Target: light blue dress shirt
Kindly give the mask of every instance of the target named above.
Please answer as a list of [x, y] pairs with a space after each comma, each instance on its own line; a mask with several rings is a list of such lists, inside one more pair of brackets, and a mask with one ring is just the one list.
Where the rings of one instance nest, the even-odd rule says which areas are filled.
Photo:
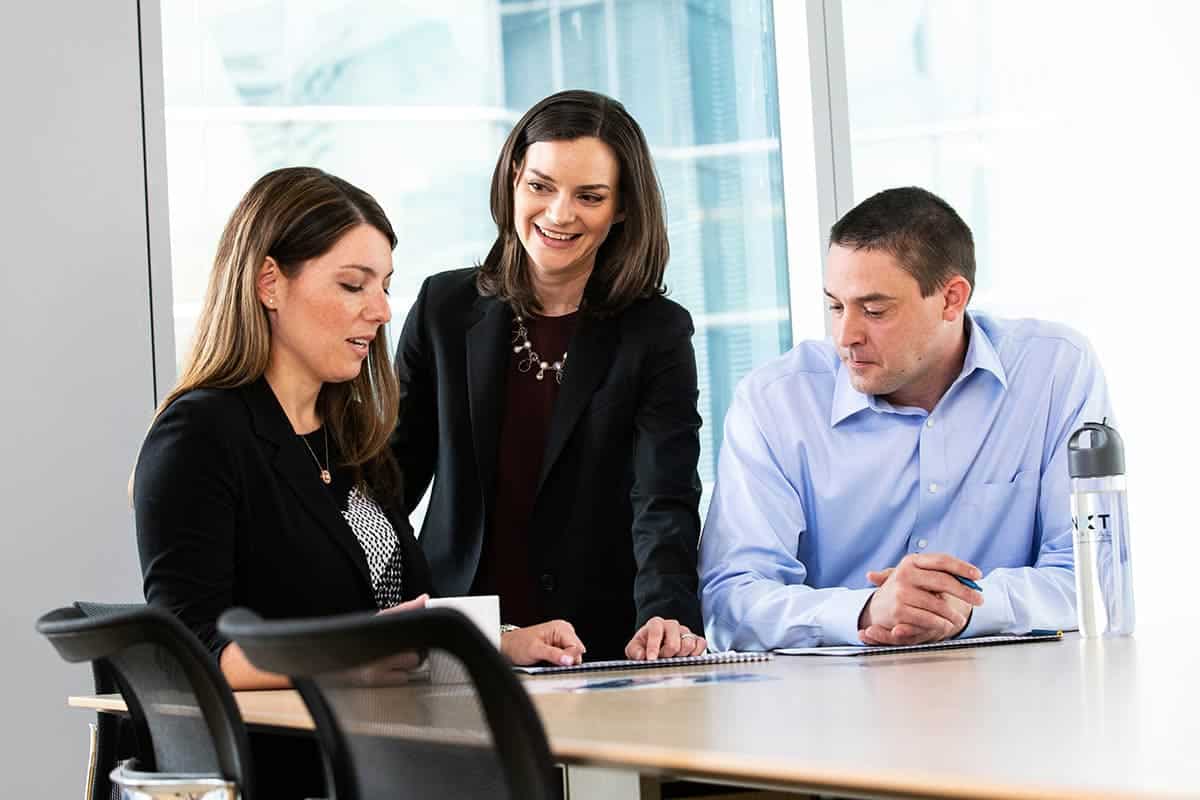
[[962, 636], [1077, 627], [1066, 440], [1081, 423], [1113, 416], [1102, 371], [1086, 339], [1064, 326], [1035, 320], [1001, 320], [973, 313], [967, 316], [969, 341], [962, 371], [931, 413], [856, 392], [831, 342], [806, 342], [748, 375], [739, 385], [726, 419], [715, 490], [701, 538], [699, 560], [701, 594], [707, 637], [717, 649], [755, 650], [799, 646], [858, 644], [858, 616], [873, 590], [864, 573], [894, 566], [907, 554], [945, 552], [981, 568], [984, 605], [975, 609]]

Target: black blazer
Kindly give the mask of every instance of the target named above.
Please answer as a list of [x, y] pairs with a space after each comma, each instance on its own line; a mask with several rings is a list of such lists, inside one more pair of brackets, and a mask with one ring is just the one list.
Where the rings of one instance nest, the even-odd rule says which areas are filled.
[[[531, 526], [530, 565], [543, 619], [563, 618], [573, 623], [591, 658], [619, 657], [636, 629], [653, 615], [677, 619], [696, 632], [703, 631], [697, 592], [696, 554], [699, 535], [699, 427], [697, 379], [690, 314], [662, 296], [637, 302], [613, 319], [582, 318], [569, 348], [569, 362], [551, 420]], [[497, 452], [512, 334], [512, 309], [504, 302], [477, 294], [474, 268], [441, 273], [426, 280], [404, 326], [396, 357], [403, 397], [394, 448], [405, 475], [405, 504], [411, 512], [433, 478], [432, 494], [419, 540], [429, 562], [436, 592], [445, 595], [466, 594], [472, 586], [495, 496]]]
[[[147, 602], [172, 610], [217, 654], [228, 641], [216, 631], [217, 616], [232, 606], [245, 606], [271, 618], [320, 616], [376, 608], [365, 554], [320, 477], [308, 451], [295, 432], [265, 379], [239, 388], [196, 390], [181, 396], [156, 419], [143, 445], [135, 472], [134, 497], [138, 544]], [[430, 589], [429, 570], [406, 518], [385, 508], [403, 549], [403, 592], [406, 600]]]

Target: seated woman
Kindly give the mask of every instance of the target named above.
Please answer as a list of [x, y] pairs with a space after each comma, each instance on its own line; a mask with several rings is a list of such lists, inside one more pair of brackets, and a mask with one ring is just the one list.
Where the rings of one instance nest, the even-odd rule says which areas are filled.
[[704, 653], [696, 571], [699, 516], [697, 377], [689, 313], [663, 296], [668, 246], [662, 199], [645, 136], [620, 103], [593, 92], [566, 91], [541, 100], [517, 123], [501, 150], [491, 183], [491, 209], [499, 235], [481, 266], [437, 274], [425, 282], [404, 326], [395, 360], [404, 397], [395, 443], [404, 478], [404, 508], [411, 512], [433, 479], [433, 488], [420, 540], [440, 592], [499, 594], [504, 621], [525, 626], [560, 617], [572, 623], [592, 658], [651, 658]]
[[[388, 220], [372, 196], [342, 180], [313, 168], [286, 168], [267, 174], [248, 191], [224, 229], [190, 355], [177, 385], [163, 401], [141, 449], [132, 488], [146, 600], [175, 612], [212, 652], [234, 690], [286, 686], [284, 677], [259, 671], [216, 629], [217, 616], [232, 606], [246, 606], [269, 618], [306, 617], [374, 609], [391, 611], [422, 606], [430, 589], [430, 571], [403, 512], [395, 506], [400, 476], [388, 442], [396, 422], [398, 388], [382, 326], [391, 318], [387, 296], [396, 237]], [[583, 649], [565, 622], [503, 635], [502, 650], [516, 663], [578, 661]]]

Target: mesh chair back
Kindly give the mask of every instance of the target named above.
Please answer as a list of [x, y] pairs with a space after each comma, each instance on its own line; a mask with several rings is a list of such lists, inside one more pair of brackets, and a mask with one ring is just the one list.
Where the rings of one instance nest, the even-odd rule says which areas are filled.
[[247, 738], [232, 693], [209, 653], [181, 622], [164, 610], [144, 606], [128, 609], [77, 603], [77, 607], [56, 609], [39, 619], [36, 627], [68, 662], [90, 661], [103, 664], [98, 673], [108, 672], [115, 681], [127, 705], [138, 742], [136, 769], [161, 773], [219, 776], [240, 786], [244, 797], [253, 798]]
[[[109, 774], [120, 762], [132, 758], [148, 763], [149, 742], [144, 742], [144, 749], [139, 749], [135, 728], [129, 718], [109, 713], [100, 712], [96, 715], [94, 748], [90, 774], [90, 791], [87, 798], [111, 798], [115, 800], [120, 797], [119, 790], [110, 783]], [[93, 674], [94, 690], [97, 695], [121, 693], [122, 690], [112, 666], [104, 658], [91, 661]], [[73, 605], [87, 617], [106, 617], [143, 608], [145, 604], [114, 604], [79, 601]]]
[[222, 633], [237, 641], [251, 662], [261, 669], [289, 675], [312, 715], [327, 762], [327, 769], [337, 800], [375, 800], [379, 798], [510, 798], [514, 800], [546, 800], [557, 795], [548, 744], [539, 717], [506, 661], [467, 618], [454, 609], [430, 609], [394, 614], [357, 614], [298, 621], [264, 621], [248, 610], [234, 609], [222, 616], [218, 624]]

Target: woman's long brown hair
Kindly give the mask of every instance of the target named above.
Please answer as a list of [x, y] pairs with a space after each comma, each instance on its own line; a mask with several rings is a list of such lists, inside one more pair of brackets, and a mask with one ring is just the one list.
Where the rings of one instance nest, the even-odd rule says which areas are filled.
[[[257, 276], [267, 257], [273, 258], [285, 276], [293, 278], [307, 261], [327, 253], [346, 232], [363, 223], [378, 229], [395, 248], [397, 240], [391, 224], [377, 202], [369, 194], [343, 180], [315, 168], [297, 167], [276, 170], [260, 177], [241, 200], [223, 230], [194, 338], [179, 380], [155, 411], [155, 418], [183, 394], [199, 388], [234, 388], [262, 378], [268, 365], [271, 337], [267, 313], [256, 292]], [[355, 380], [323, 384], [316, 406], [346, 465], [354, 467], [381, 504], [398, 496], [399, 472], [387, 443], [395, 427], [400, 391], [383, 330], [371, 343], [365, 365]]]

